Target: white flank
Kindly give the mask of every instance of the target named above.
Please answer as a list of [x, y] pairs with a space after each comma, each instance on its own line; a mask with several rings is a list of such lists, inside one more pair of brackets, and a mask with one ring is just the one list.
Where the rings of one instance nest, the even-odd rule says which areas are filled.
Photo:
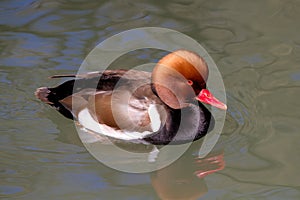
[[160, 129], [161, 123], [160, 116], [158, 111], [156, 105], [151, 104], [149, 107], [148, 112], [150, 119], [151, 122], [150, 122], [153, 133], [154, 132], [158, 131]]
[[[100, 124], [96, 121], [94, 119], [89, 112], [87, 108], [85, 108], [78, 113], [78, 122], [85, 128], [97, 133], [111, 137], [123, 140], [130, 140], [141, 139], [150, 134], [152, 134], [153, 133], [148, 131], [140, 132], [133, 132], [129, 131], [117, 130], [113, 128], [103, 124]], [[152, 123], [152, 120], [150, 116], [151, 121]]]

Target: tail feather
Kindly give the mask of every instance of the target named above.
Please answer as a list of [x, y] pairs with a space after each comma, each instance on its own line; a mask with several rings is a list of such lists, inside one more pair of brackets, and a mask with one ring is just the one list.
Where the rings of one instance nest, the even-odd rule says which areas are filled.
[[46, 87], [40, 87], [42, 88], [38, 88], [35, 92], [34, 95], [35, 93], [36, 98], [37, 98], [44, 102], [45, 103], [49, 104], [50, 105], [54, 104], [52, 103], [54, 102], [50, 102], [47, 97], [48, 97], [48, 96], [51, 91]]
[[73, 74], [66, 74], [64, 75], [55, 75], [48, 77], [51, 78], [65, 78], [72, 77], [73, 78], [77, 76]]
[[41, 87], [42, 88], [38, 88], [35, 92], [35, 96], [43, 102], [48, 104], [51, 106], [56, 108], [61, 114], [70, 119], [73, 119], [73, 114], [58, 101], [62, 99], [63, 98], [59, 98], [59, 95], [56, 95], [56, 93], [52, 91], [56, 89], [57, 88], [53, 88]]

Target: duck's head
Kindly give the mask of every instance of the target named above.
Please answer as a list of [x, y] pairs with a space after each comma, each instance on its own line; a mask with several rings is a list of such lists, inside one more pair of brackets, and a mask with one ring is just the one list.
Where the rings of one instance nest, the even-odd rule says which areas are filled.
[[155, 91], [162, 101], [170, 107], [174, 109], [180, 109], [189, 106], [193, 101], [197, 100], [203, 103], [209, 104], [218, 108], [225, 110], [227, 109], [227, 106], [212, 95], [206, 88], [206, 83], [209, 73], [207, 65], [203, 58], [196, 54], [192, 52], [185, 50], [178, 50], [171, 53], [162, 58], [155, 67], [153, 71], [152, 78], [152, 83], [154, 87]]

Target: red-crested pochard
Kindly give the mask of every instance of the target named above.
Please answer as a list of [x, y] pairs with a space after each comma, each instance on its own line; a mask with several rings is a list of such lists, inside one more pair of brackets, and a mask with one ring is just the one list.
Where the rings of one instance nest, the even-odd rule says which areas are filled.
[[206, 103], [221, 109], [226, 110], [227, 106], [212, 95], [206, 88], [206, 83], [208, 76], [208, 67], [204, 60], [198, 55], [192, 52], [185, 50], [178, 50], [163, 57], [157, 64], [153, 70], [152, 74], [144, 71], [130, 70], [108, 70], [77, 75], [56, 75], [51, 78], [74, 77], [74, 80], [69, 80], [56, 87], [42, 87], [37, 89], [35, 93], [36, 97], [42, 101], [54, 107], [67, 118], [74, 119], [86, 130], [98, 134], [122, 140], [142, 140], [152, 144], [166, 144], [170, 143], [175, 144], [189, 142], [199, 139], [207, 133], [209, 125], [213, 126], [214, 120], [209, 111], [202, 103]]

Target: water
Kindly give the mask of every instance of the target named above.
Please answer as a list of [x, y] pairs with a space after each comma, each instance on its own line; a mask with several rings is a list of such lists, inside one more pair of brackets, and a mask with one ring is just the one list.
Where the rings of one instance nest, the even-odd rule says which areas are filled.
[[[75, 0], [71, 1], [28, 0], [24, 1], [5, 0], [0, 2], [1, 8], [1, 37], [0, 100], [1, 106], [0, 121], [1, 127], [0, 144], [0, 198], [11, 199], [153, 199], [178, 197], [196, 199], [300, 199], [299, 171], [300, 166], [299, 151], [299, 112], [300, 76], [299, 60], [300, 46], [299, 32], [300, 2], [295, 0], [287, 1], [272, 0], [256, 1], [162, 1], [104, 1], [100, 2]], [[197, 143], [179, 160], [168, 168], [148, 174], [128, 174], [113, 170], [96, 161], [86, 150], [78, 138], [73, 122], [62, 117], [54, 110], [36, 100], [33, 93], [37, 87], [58, 84], [59, 80], [46, 79], [50, 75], [76, 72], [84, 58], [95, 45], [112, 35], [125, 30], [145, 26], [155, 26], [169, 28], [185, 33], [202, 44], [214, 59], [223, 77], [227, 93], [228, 109], [225, 126], [216, 148], [206, 159], [200, 159], [194, 154], [197, 149]], [[133, 64], [153, 61], [153, 57], [141, 54], [139, 57], [126, 60], [125, 64]], [[204, 173], [213, 169], [217, 171], [210, 174]], [[210, 163], [210, 159], [215, 159], [215, 164]]]

